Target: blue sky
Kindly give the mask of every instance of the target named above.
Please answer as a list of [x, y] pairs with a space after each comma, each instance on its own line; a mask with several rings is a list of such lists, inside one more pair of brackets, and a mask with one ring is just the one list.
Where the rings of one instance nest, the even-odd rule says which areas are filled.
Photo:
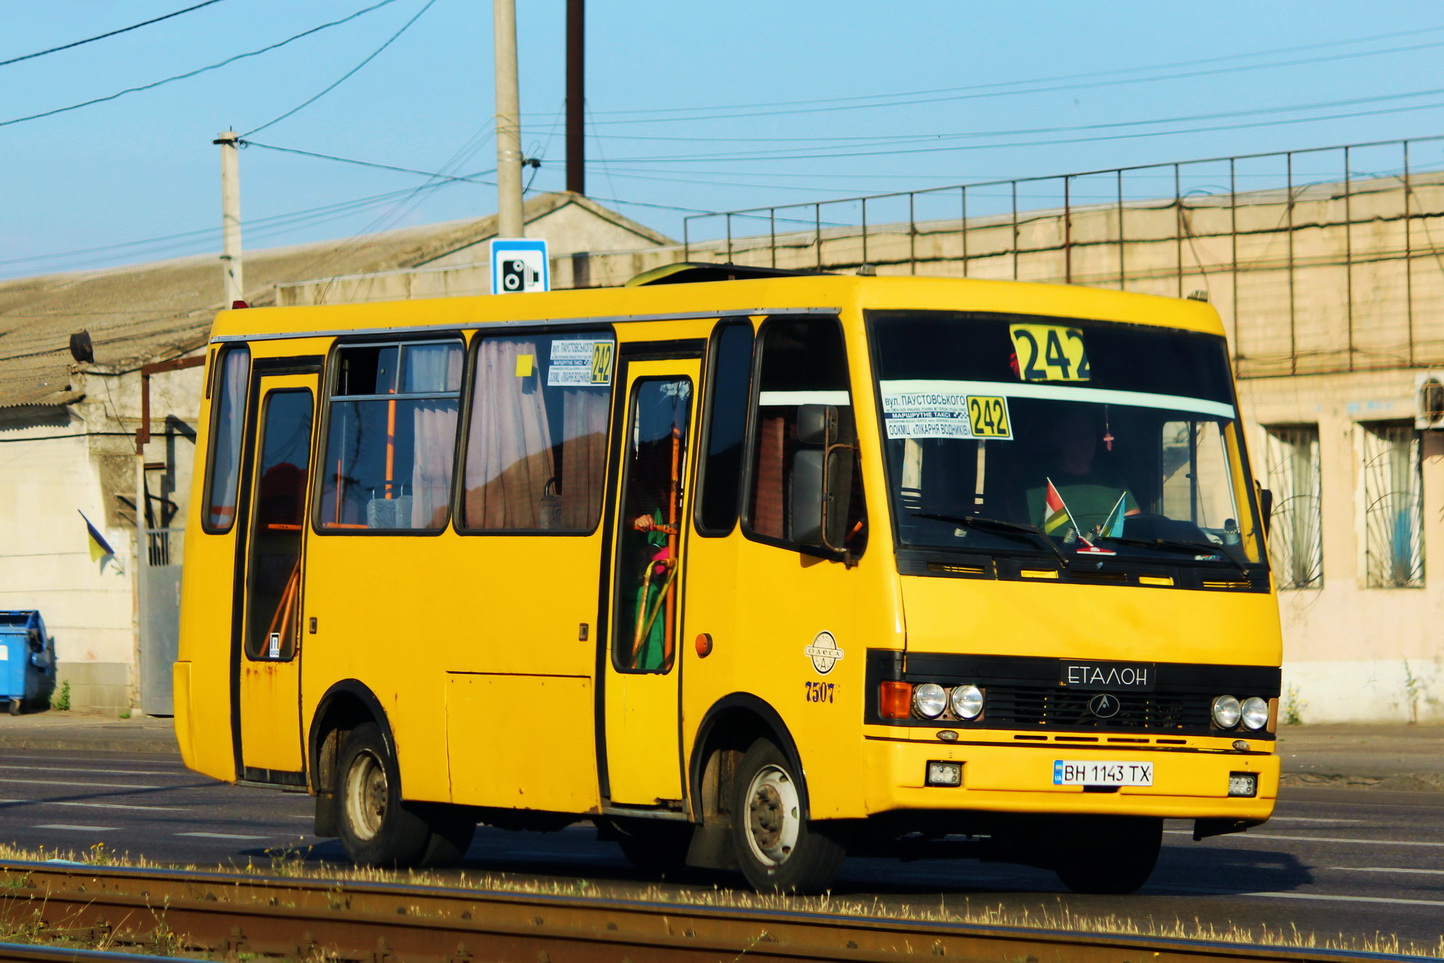
[[[731, 0], [721, 3], [590, 0], [587, 12], [588, 195], [678, 239], [687, 214], [1175, 161], [1444, 134], [1444, 8], [1425, 2], [1100, 2], [861, 2], [857, 0]], [[1, 47], [0, 126], [0, 275], [6, 278], [219, 251], [219, 163], [214, 135], [231, 126], [255, 144], [240, 155], [246, 247], [271, 247], [495, 212], [495, 188], [289, 153], [279, 148], [490, 181], [494, 165], [491, 3], [481, 0], [220, 0], [161, 22], [43, 56], [27, 56], [195, 6], [203, 0], [0, 0], [6, 26]], [[524, 152], [542, 165], [525, 176], [535, 191], [564, 185], [565, 0], [517, 0]], [[1299, 181], [1342, 178], [1340, 153], [1308, 153], [1294, 159]], [[1398, 171], [1398, 148], [1373, 148], [1350, 155], [1353, 176]], [[68, 107], [205, 68], [344, 19], [264, 53], [75, 110]], [[1282, 184], [1282, 160], [1241, 163], [1239, 187]], [[1227, 185], [1226, 166], [1187, 168], [1184, 191], [1218, 191]], [[1130, 195], [1172, 194], [1172, 170], [1129, 174]], [[1413, 169], [1444, 169], [1443, 139], [1411, 147]], [[1050, 206], [1062, 195], [1058, 182], [1023, 185], [1021, 206]], [[1097, 177], [1073, 185], [1074, 200], [1103, 199], [1117, 187]], [[292, 116], [258, 130], [333, 84], [374, 54], [352, 77]], [[868, 219], [905, 216], [905, 207], [880, 202]], [[715, 219], [691, 222], [694, 238], [723, 228]], [[990, 203], [979, 189], [974, 211]]]

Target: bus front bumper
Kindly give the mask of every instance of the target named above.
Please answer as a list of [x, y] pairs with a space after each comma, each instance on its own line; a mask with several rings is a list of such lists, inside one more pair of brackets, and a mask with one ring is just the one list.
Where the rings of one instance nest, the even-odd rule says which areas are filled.
[[1180, 747], [1106, 745], [1098, 743], [946, 743], [931, 735], [927, 738], [868, 737], [866, 747], [869, 777], [866, 808], [870, 814], [908, 810], [1131, 815], [1200, 820], [1200, 835], [1210, 835], [1236, 823], [1258, 823], [1270, 817], [1277, 797], [1280, 763], [1271, 741], [1254, 740], [1249, 751], [1230, 749], [1228, 740], [1192, 740]]

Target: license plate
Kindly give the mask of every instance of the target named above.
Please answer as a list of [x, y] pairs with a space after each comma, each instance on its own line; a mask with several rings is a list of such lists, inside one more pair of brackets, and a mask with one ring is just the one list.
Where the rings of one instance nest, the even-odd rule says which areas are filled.
[[1084, 761], [1054, 760], [1053, 785], [1105, 786], [1152, 786], [1154, 764], [1150, 762]]

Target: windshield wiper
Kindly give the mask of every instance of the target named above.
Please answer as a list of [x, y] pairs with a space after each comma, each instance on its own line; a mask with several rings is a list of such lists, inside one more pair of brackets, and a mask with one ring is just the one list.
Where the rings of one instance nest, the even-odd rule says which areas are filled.
[[982, 516], [955, 515], [925, 512], [913, 512], [911, 517], [949, 522], [969, 528], [992, 532], [1007, 536], [1022, 537], [1030, 541], [1044, 545], [1056, 556], [1064, 568], [1069, 567], [1069, 559], [1043, 530], [1035, 525], [1014, 522]]
[[1188, 553], [1197, 556], [1207, 554], [1219, 560], [1226, 560], [1236, 568], [1242, 577], [1247, 579], [1251, 576], [1244, 563], [1236, 556], [1227, 544], [1169, 539], [1148, 539], [1120, 536], [1114, 537], [1108, 536], [1099, 540], [1112, 543]]

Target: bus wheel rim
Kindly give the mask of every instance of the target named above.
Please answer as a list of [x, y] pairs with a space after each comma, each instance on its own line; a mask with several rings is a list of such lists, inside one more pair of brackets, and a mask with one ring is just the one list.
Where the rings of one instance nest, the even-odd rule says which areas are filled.
[[795, 848], [800, 828], [800, 799], [795, 783], [786, 771], [773, 764], [761, 769], [751, 780], [747, 796], [748, 804], [748, 830], [746, 836], [753, 855], [760, 863], [769, 868], [778, 867], [791, 856]]
[[385, 769], [380, 760], [372, 753], [368, 751], [357, 754], [347, 773], [345, 797], [349, 824], [358, 839], [368, 840], [374, 838], [380, 830], [385, 818], [387, 805], [388, 787]]

